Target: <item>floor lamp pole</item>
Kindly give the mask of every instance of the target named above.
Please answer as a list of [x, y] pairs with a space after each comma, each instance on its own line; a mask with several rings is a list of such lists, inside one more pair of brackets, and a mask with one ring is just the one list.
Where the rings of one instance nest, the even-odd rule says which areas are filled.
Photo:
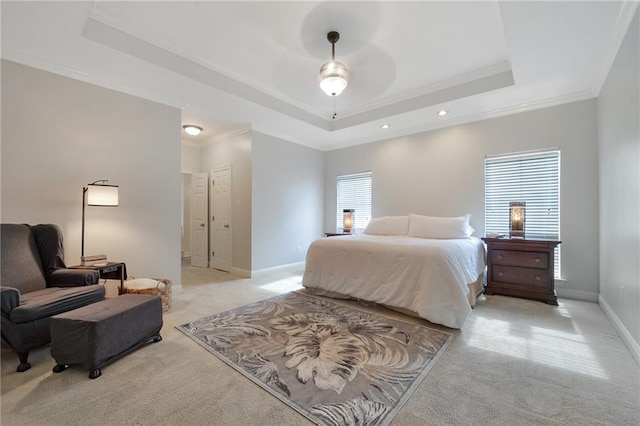
[[87, 187], [83, 187], [82, 206], [82, 221], [81, 242], [81, 261], [85, 260], [84, 259], [84, 245], [85, 223], [85, 215], [86, 193], [88, 189]]

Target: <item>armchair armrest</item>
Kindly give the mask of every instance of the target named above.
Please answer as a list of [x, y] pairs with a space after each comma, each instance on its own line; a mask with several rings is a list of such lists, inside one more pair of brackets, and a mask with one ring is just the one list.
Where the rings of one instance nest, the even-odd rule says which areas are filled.
[[48, 286], [61, 287], [83, 286], [88, 285], [97, 284], [100, 276], [99, 271], [82, 269], [69, 269], [61, 268], [53, 271], [49, 274]]
[[18, 289], [10, 287], [0, 287], [0, 310], [3, 316], [8, 318], [12, 310], [16, 307], [20, 305], [20, 292]]

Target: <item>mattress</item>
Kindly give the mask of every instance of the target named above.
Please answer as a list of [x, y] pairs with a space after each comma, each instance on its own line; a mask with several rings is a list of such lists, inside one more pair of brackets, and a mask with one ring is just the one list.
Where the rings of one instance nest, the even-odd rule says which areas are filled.
[[321, 291], [327, 294], [335, 293], [392, 307], [407, 310], [424, 319], [453, 328], [461, 328], [471, 311], [470, 285], [477, 282], [485, 268], [485, 251], [483, 242], [475, 237], [460, 239], [428, 239], [396, 236], [355, 235], [317, 239], [310, 245], [307, 255], [302, 285], [311, 291]]

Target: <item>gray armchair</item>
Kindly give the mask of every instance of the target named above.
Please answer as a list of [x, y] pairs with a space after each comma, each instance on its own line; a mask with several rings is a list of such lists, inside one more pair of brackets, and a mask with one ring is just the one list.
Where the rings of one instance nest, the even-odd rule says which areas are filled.
[[105, 288], [98, 284], [99, 273], [93, 270], [67, 269], [64, 260], [63, 241], [60, 227], [53, 225], [0, 224], [1, 248], [0, 313], [2, 343], [18, 354], [20, 363], [16, 371], [21, 372], [29, 369], [28, 355], [30, 350], [50, 343], [49, 320], [51, 316], [75, 309], [105, 299]]

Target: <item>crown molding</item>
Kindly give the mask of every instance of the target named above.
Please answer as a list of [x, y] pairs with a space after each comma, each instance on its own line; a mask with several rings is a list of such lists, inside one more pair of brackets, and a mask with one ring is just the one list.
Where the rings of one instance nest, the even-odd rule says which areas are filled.
[[179, 109], [182, 109], [183, 104], [176, 100], [165, 96], [159, 96], [158, 93], [141, 90], [136, 86], [128, 85], [112, 79], [103, 78], [88, 74], [43, 57], [37, 57], [29, 53], [17, 50], [7, 47], [2, 47], [2, 59], [11, 61], [26, 66], [83, 82], [125, 94]]
[[203, 147], [209, 146], [217, 143], [226, 141], [251, 131], [252, 130], [251, 126], [247, 124], [241, 125], [221, 133], [215, 135], [209, 138], [204, 140], [197, 145]]
[[434, 83], [414, 90], [407, 91], [398, 95], [381, 99], [377, 101], [367, 103], [366, 106], [358, 107], [341, 112], [341, 119], [345, 119], [362, 114], [365, 114], [374, 110], [413, 100], [422, 97], [426, 97], [431, 94], [453, 88], [468, 83], [505, 73], [511, 73], [512, 69], [508, 62], [501, 62], [501, 63], [452, 78]]
[[490, 119], [561, 105], [595, 98], [596, 96], [592, 91], [581, 91], [569, 95], [550, 98], [543, 100], [529, 103], [524, 105], [519, 105], [502, 108], [475, 114], [471, 114], [461, 117], [444, 121], [440, 121], [404, 129], [391, 133], [384, 134], [384, 137], [372, 137], [355, 140], [351, 142], [331, 145], [323, 148], [322, 151], [331, 151], [369, 143], [377, 142], [426, 132]]
[[165, 69], [206, 85], [270, 109], [281, 112], [294, 118], [325, 130], [329, 130], [330, 124], [326, 119], [305, 107], [301, 107], [289, 100], [284, 100], [244, 82], [212, 69], [208, 66], [159, 46], [137, 36], [101, 21], [93, 17], [88, 17], [82, 36], [87, 39]]
[[[159, 37], [143, 31], [139, 28], [126, 25], [122, 20], [120, 16], [100, 8], [96, 9], [96, 4], [94, 3], [88, 19], [109, 27], [164, 51], [176, 58], [185, 59], [201, 66], [210, 71], [212, 79], [222, 76], [239, 84], [246, 86], [256, 92], [275, 98], [282, 102], [298, 108], [323, 119], [324, 113], [318, 109], [312, 107], [282, 93], [273, 90], [245, 77], [238, 73], [222, 67], [218, 64], [202, 59], [198, 52], [178, 45], [166, 38], [160, 38], [161, 46], [152, 40]], [[192, 79], [191, 75], [182, 73], [174, 69], [170, 69]], [[244, 97], [234, 91], [229, 93]], [[221, 87], [213, 86], [226, 91], [228, 91]], [[254, 102], [260, 103], [253, 99], [247, 99]]]
[[628, 31], [632, 20], [640, 4], [640, 1], [624, 1], [622, 5], [618, 18], [614, 27], [614, 32], [608, 49], [604, 56], [601, 67], [596, 80], [592, 86], [592, 90], [598, 97], [611, 68], [617, 56], [617, 54]]

